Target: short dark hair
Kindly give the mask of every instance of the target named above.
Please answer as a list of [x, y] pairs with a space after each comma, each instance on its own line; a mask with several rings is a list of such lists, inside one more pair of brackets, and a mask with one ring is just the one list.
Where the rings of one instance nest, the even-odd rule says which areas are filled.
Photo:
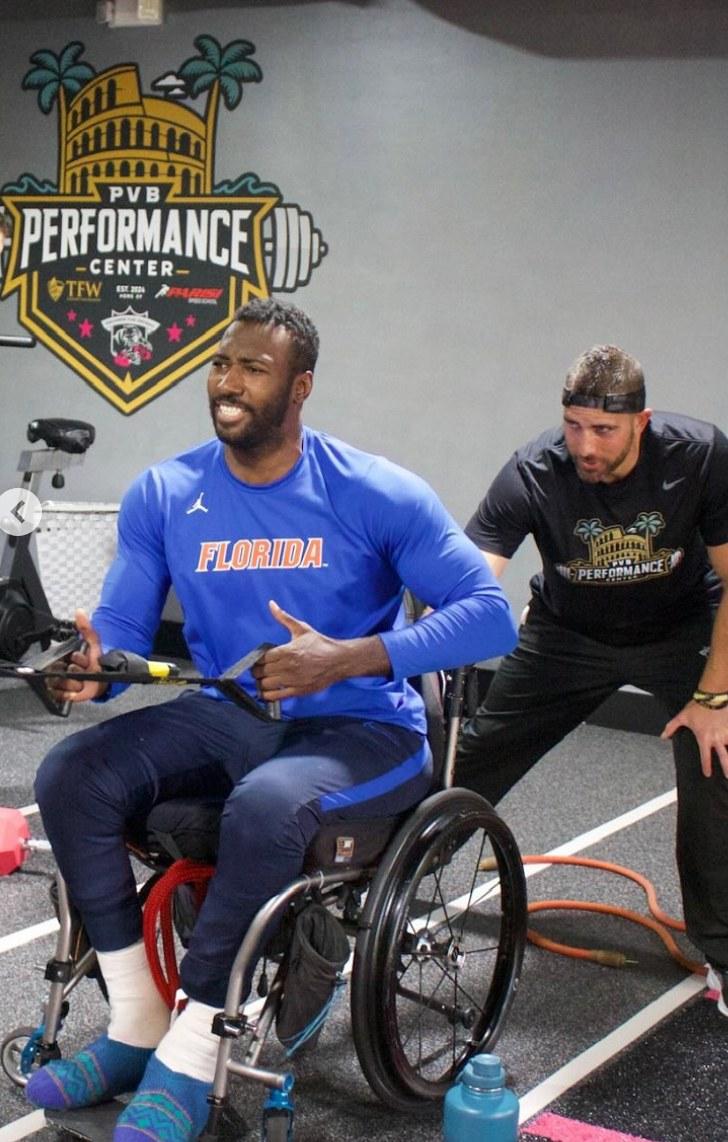
[[567, 373], [562, 398], [563, 405], [579, 405], [615, 411], [641, 411], [645, 402], [645, 385], [643, 369], [638, 361], [619, 347], [611, 345], [600, 345], [587, 350], [578, 357]]
[[292, 341], [291, 361], [293, 375], [315, 369], [319, 350], [319, 336], [316, 328], [308, 316], [301, 310], [272, 298], [253, 299], [236, 311], [232, 320], [252, 324], [269, 325], [285, 328]]

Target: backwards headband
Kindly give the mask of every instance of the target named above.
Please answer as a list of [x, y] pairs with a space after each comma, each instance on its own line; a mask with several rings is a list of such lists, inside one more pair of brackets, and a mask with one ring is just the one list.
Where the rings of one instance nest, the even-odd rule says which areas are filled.
[[564, 387], [562, 394], [562, 405], [599, 409], [612, 413], [641, 412], [645, 407], [645, 390], [643, 386], [640, 389], [626, 393], [599, 395], [599, 396], [580, 393]]

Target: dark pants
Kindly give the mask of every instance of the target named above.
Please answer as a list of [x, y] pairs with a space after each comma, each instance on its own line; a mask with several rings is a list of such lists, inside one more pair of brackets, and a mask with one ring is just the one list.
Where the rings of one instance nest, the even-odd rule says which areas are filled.
[[[504, 658], [476, 715], [464, 722], [456, 762], [455, 783], [474, 789], [495, 804], [534, 764], [621, 686], [629, 683], [651, 693], [662, 701], [670, 718], [685, 706], [696, 686], [705, 665], [705, 652], [710, 642], [712, 617], [709, 612], [673, 628], [665, 640], [624, 647], [609, 646], [560, 626], [534, 608], [520, 632], [518, 648]], [[728, 965], [728, 783], [714, 757], [713, 775], [707, 779], [702, 775], [697, 744], [690, 730], [680, 729], [672, 739], [677, 781], [677, 858], [689, 938], [714, 962]]]
[[232, 962], [251, 921], [261, 905], [300, 873], [306, 850], [323, 822], [399, 814], [427, 795], [432, 779], [429, 747], [422, 735], [398, 726], [341, 718], [319, 718], [296, 722], [265, 723], [229, 703], [190, 692], [171, 702], [127, 713], [70, 736], [48, 753], [36, 777], [36, 794], [46, 830], [71, 896], [81, 913], [93, 946], [101, 952], [127, 947], [141, 938], [141, 921], [134, 880], [124, 839], [128, 821], [144, 818], [157, 802], [180, 796], [217, 793], [227, 797], [222, 819], [218, 863], [180, 971], [182, 986], [191, 998], [222, 1007]]

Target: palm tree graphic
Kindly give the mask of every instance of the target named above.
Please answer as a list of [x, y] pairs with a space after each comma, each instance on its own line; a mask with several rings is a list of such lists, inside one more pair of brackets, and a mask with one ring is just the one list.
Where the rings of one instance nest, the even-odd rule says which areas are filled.
[[248, 40], [234, 40], [224, 48], [212, 35], [200, 35], [193, 41], [200, 54], [184, 61], [178, 70], [179, 77], [183, 80], [192, 99], [204, 92], [209, 92], [205, 113], [205, 125], [207, 144], [204, 180], [206, 193], [212, 192], [213, 166], [213, 146], [220, 93], [228, 110], [234, 109], [240, 102], [243, 96], [243, 84], [251, 82], [260, 82], [263, 76], [260, 66], [250, 58], [256, 47]]
[[43, 114], [49, 114], [55, 101], [58, 101], [59, 176], [58, 186], [62, 188], [65, 184], [66, 139], [67, 119], [67, 96], [74, 96], [96, 73], [87, 62], [79, 62], [79, 58], [85, 49], [81, 42], [71, 42], [64, 47], [59, 56], [47, 49], [41, 49], [30, 56], [30, 60], [35, 66], [23, 76], [22, 85], [23, 90], [38, 90], [38, 103]]
[[628, 528], [628, 532], [640, 534], [644, 536], [647, 542], [648, 548], [651, 555], [652, 547], [651, 540], [656, 535], [664, 528], [664, 519], [660, 512], [640, 512], [633, 524]]
[[594, 558], [592, 541], [602, 534], [605, 529], [601, 521], [597, 518], [579, 520], [574, 530], [574, 534], [590, 547], [590, 558]]

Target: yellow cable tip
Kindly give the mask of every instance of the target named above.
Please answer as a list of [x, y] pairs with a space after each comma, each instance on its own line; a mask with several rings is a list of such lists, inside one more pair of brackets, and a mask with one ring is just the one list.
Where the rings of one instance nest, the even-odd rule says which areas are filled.
[[175, 664], [166, 662], [159, 662], [149, 661], [148, 666], [149, 674], [153, 677], [161, 679], [173, 678], [180, 673], [179, 667]]

